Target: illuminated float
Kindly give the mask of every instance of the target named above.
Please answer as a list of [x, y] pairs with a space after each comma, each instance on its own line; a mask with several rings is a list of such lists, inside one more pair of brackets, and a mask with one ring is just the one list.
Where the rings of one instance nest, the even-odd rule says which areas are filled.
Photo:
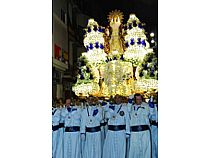
[[109, 22], [109, 26], [105, 27], [100, 26], [94, 19], [89, 19], [87, 28], [85, 28], [84, 43], [86, 50], [78, 60], [78, 67], [79, 69], [76, 84], [73, 85], [72, 89], [77, 96], [86, 96], [91, 95], [101, 97], [108, 97], [116, 95], [114, 94], [119, 94], [123, 96], [128, 96], [138, 92], [145, 95], [149, 95], [158, 91], [158, 67], [157, 58], [152, 47], [150, 47], [144, 28], [144, 24], [134, 14], [130, 14], [127, 24], [122, 25], [123, 13], [118, 10], [116, 10], [109, 13], [108, 18]]

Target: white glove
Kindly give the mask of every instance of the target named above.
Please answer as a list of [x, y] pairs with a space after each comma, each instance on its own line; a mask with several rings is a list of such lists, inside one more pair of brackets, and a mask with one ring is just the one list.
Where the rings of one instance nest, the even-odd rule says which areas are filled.
[[85, 134], [81, 134], [81, 140], [84, 141], [85, 139]]
[[150, 101], [151, 102], [153, 102], [153, 96], [151, 96]]

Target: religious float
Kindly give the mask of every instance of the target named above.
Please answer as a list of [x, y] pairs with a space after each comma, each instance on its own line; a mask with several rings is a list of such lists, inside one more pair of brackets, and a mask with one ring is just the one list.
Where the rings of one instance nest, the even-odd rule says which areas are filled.
[[86, 96], [91, 95], [99, 97], [109, 97], [118, 94], [123, 96], [127, 96], [138, 93], [148, 96], [158, 92], [158, 61], [153, 48], [150, 44], [144, 28], [145, 24], [138, 19], [135, 14], [130, 14], [129, 18], [126, 24], [122, 24], [123, 20], [123, 13], [118, 10], [111, 11], [108, 16], [109, 26], [105, 27], [101, 26], [93, 19], [89, 19], [87, 27], [84, 29], [85, 33], [84, 38], [84, 45], [86, 49], [78, 60], [78, 71], [77, 82], [73, 85], [72, 89], [77, 96]]

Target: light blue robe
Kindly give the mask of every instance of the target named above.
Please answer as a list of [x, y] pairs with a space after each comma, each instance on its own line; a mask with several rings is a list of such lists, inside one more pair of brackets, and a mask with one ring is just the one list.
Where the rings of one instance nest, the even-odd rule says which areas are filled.
[[[103, 148], [105, 137], [105, 127], [103, 124], [101, 127], [101, 149], [103, 152]], [[101, 123], [104, 124], [105, 122], [105, 114], [103, 108], [102, 111], [102, 119]]]
[[[64, 127], [60, 127], [59, 130], [60, 135], [59, 133], [58, 147], [59, 158], [63, 158], [64, 154], [63, 156], [64, 152]], [[61, 112], [60, 120], [60, 124], [63, 123], [64, 124], [65, 117], [63, 115], [62, 117], [62, 112], [65, 111], [65, 108], [59, 108], [59, 109]]]
[[[83, 158], [101, 158], [101, 131], [95, 132], [88, 132], [86, 131], [86, 127], [95, 127], [99, 126], [100, 128], [100, 124], [102, 119], [102, 110], [100, 107], [94, 106], [88, 106], [87, 108], [83, 110], [82, 115], [81, 129], [81, 133], [85, 133], [86, 137], [85, 138], [84, 147]], [[98, 111], [97, 114], [93, 115], [94, 113], [94, 112]], [[88, 113], [89, 111], [89, 115], [88, 117]]]
[[[152, 158], [158, 158], [158, 127], [153, 125], [151, 125], [152, 142]], [[154, 108], [150, 108], [151, 114], [150, 119], [154, 121], [158, 122], [158, 113], [156, 104], [154, 104]]]
[[[106, 136], [103, 149], [103, 158], [125, 158], [126, 152], [126, 133], [130, 134], [129, 117], [127, 107], [121, 104], [117, 105], [118, 104], [114, 104], [115, 108], [114, 110], [110, 108], [108, 110], [106, 113], [106, 118], [108, 118], [108, 125], [124, 125], [126, 126], [125, 130], [115, 131], [108, 130]], [[122, 110], [124, 113], [123, 117], [122, 115], [121, 117], [120, 113]], [[119, 110], [121, 105], [122, 105], [120, 112]]]
[[[85, 141], [81, 139], [81, 154], [82, 158], [83, 158], [84, 153], [84, 149]], [[82, 103], [81, 110], [81, 122], [82, 120], [82, 114], [83, 112], [86, 108], [87, 107], [83, 104]], [[80, 135], [82, 132], [81, 131], [82, 129], [81, 127], [80, 131]], [[82, 122], [81, 124], [80, 128], [82, 125]]]
[[108, 130], [107, 119], [105, 117], [105, 113], [108, 111], [109, 107], [110, 104], [106, 102], [103, 102], [102, 107], [101, 105], [102, 111], [102, 119], [101, 123], [106, 123], [106, 125], [105, 126], [101, 126], [101, 142], [102, 146], [101, 144], [102, 149], [102, 153], [103, 153], [103, 149], [104, 143], [106, 136], [106, 134]]
[[[78, 132], [64, 132], [64, 158], [81, 158], [81, 144], [80, 131], [76, 131]], [[62, 114], [64, 117], [65, 115], [65, 123], [64, 125], [65, 127], [78, 126], [80, 127], [81, 121], [81, 109], [78, 107], [70, 107], [77, 110], [69, 112], [66, 107]]]
[[[151, 158], [151, 143], [150, 130], [144, 130], [146, 131], [133, 132], [131, 131], [130, 141], [129, 158]], [[141, 107], [143, 107], [144, 108], [139, 108], [139, 105], [135, 105], [128, 104], [130, 115], [130, 126], [147, 125], [149, 126], [150, 124], [149, 120], [150, 114], [149, 104], [142, 102]]]
[[[60, 133], [58, 128], [56, 131], [52, 131], [52, 157], [55, 158], [60, 158], [59, 155], [59, 150], [58, 145], [59, 145], [58, 141], [59, 143], [59, 139]], [[53, 108], [52, 121], [52, 125], [54, 126], [58, 126], [60, 121], [60, 115], [61, 113], [59, 109], [57, 108]]]

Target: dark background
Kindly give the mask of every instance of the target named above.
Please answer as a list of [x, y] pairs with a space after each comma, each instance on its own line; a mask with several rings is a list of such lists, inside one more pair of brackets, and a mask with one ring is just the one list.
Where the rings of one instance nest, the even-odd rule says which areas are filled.
[[87, 0], [89, 1], [85, 2], [84, 8], [81, 8], [84, 12], [92, 18], [93, 18], [100, 24], [98, 25], [106, 26], [108, 25], [107, 14], [108, 16], [109, 12], [116, 9], [121, 11], [122, 13], [123, 11], [124, 17], [123, 24], [125, 24], [129, 18], [129, 14], [134, 13], [138, 17], [140, 21], [146, 23], [145, 30], [146, 32], [151, 33], [149, 32], [154, 32], [157, 38], [158, 17], [158, 0]]

